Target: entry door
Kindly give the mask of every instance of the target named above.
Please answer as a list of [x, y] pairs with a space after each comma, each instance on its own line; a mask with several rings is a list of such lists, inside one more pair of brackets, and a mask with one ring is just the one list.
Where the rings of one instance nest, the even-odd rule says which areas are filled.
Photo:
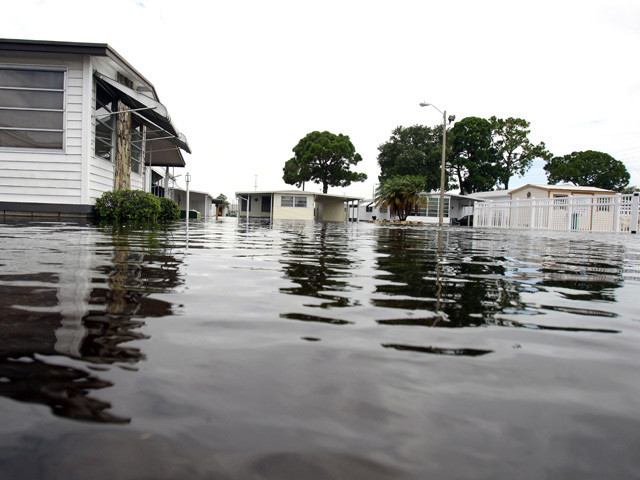
[[261, 212], [264, 213], [271, 213], [271, 196], [262, 196], [261, 199], [262, 199], [261, 206]]

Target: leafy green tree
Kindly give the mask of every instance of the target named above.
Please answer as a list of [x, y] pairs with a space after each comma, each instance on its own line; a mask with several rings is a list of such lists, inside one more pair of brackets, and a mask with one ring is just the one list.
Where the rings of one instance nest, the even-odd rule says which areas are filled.
[[227, 196], [222, 193], [216, 197], [217, 200], [221, 200], [224, 206], [229, 206], [229, 202], [228, 201]]
[[442, 149], [442, 126], [430, 127], [418, 125], [405, 128], [399, 125], [393, 132], [389, 140], [378, 147], [379, 152], [378, 161], [381, 172], [379, 176], [379, 182], [398, 175], [416, 175], [425, 177], [425, 191], [440, 189], [440, 172]]
[[506, 119], [499, 119], [493, 116], [489, 119], [492, 129], [493, 143], [498, 155], [498, 163], [500, 167], [499, 180], [503, 185], [508, 190], [509, 180], [514, 175], [522, 176], [530, 169], [535, 159], [540, 158], [548, 161], [552, 156], [546, 149], [544, 142], [535, 145], [531, 143], [528, 137], [530, 130], [530, 122], [523, 119], [510, 117]]
[[629, 184], [630, 176], [623, 162], [615, 159], [610, 155], [603, 152], [588, 150], [573, 153], [559, 157], [555, 157], [549, 160], [544, 168], [547, 173], [547, 177], [550, 184], [555, 184], [559, 182], [567, 182], [575, 185], [595, 187], [619, 191], [623, 189]]
[[415, 211], [416, 206], [424, 204], [426, 199], [423, 194], [426, 188], [427, 178], [423, 176], [411, 175], [406, 175], [402, 176], [398, 175], [386, 179], [381, 182], [376, 189], [375, 198], [376, 204], [388, 207], [395, 219], [396, 214], [401, 221], [405, 221], [408, 215]]
[[452, 175], [457, 176], [461, 194], [490, 190], [498, 183], [501, 170], [498, 152], [493, 143], [492, 126], [488, 120], [477, 117], [466, 117], [455, 124], [451, 131], [451, 159], [447, 162]]
[[352, 183], [366, 180], [367, 174], [350, 171], [350, 167], [360, 162], [362, 158], [356, 151], [348, 136], [341, 134], [336, 135], [327, 131], [322, 132], [314, 131], [303, 137], [293, 149], [295, 156], [286, 162], [283, 171], [283, 180], [288, 184], [295, 185], [299, 187], [308, 181], [323, 184], [323, 193], [327, 193], [329, 186], [345, 187]]

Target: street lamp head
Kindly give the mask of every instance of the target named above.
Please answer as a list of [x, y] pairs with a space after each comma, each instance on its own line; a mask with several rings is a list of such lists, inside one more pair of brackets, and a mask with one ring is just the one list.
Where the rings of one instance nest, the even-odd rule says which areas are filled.
[[423, 102], [419, 104], [421, 107], [426, 107], [431, 105], [430, 103]]

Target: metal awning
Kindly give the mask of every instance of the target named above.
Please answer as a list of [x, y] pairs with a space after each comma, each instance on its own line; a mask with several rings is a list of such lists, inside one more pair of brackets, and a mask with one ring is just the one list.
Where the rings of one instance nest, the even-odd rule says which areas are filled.
[[102, 74], [96, 72], [95, 77], [97, 82], [109, 92], [133, 109], [143, 109], [132, 113], [137, 115], [147, 126], [151, 132], [147, 136], [147, 142], [145, 160], [145, 165], [168, 166], [174, 166], [185, 167], [185, 162], [179, 149], [191, 153], [186, 137], [178, 131], [171, 121], [166, 107], [161, 103], [126, 86]]

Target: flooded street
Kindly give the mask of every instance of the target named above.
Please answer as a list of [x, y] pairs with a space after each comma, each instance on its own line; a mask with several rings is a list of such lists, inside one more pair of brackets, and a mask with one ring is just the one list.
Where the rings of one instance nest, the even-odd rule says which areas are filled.
[[628, 235], [493, 230], [371, 224], [290, 222], [262, 223], [229, 219], [181, 224], [165, 230], [123, 230], [68, 223], [13, 222], [0, 225], [0, 479], [350, 479], [640, 479], [640, 237]]

